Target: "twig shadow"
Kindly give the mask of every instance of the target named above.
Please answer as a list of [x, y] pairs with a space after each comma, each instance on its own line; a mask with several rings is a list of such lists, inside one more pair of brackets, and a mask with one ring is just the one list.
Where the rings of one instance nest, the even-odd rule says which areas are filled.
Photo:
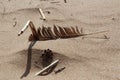
[[31, 64], [32, 54], [32, 47], [35, 45], [36, 41], [34, 41], [30, 43], [28, 49], [27, 64], [26, 69], [22, 76], [19, 78], [23, 79], [22, 78], [27, 76], [29, 73], [31, 68]]

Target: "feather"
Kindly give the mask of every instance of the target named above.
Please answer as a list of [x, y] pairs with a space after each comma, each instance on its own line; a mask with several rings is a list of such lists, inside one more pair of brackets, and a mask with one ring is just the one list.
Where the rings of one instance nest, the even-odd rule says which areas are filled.
[[[33, 33], [29, 36], [28, 40], [29, 38], [29, 41], [38, 41], [36, 40], [42, 41], [49, 40], [53, 40], [61, 38], [67, 39], [68, 38], [79, 37], [80, 36], [91, 35], [101, 33], [109, 31], [107, 30], [108, 31], [104, 31], [93, 33], [85, 34], [84, 35], [82, 30], [81, 28], [81, 33], [76, 25], [75, 29], [74, 27], [62, 27], [54, 25], [53, 24], [53, 28], [49, 27], [42, 26], [42, 28], [38, 27], [40, 28], [37, 28], [37, 31], [32, 21], [29, 21], [29, 24], [27, 21], [27, 26], [30, 26], [30, 28], [32, 32]], [[18, 35], [19, 36], [21, 33], [18, 34]], [[21, 32], [23, 30], [22, 28]], [[26, 29], [23, 31], [24, 32]]]
[[29, 41], [36, 40], [43, 41], [48, 40], [52, 40], [60, 38], [70, 38], [79, 36], [80, 33], [77, 27], [76, 28], [76, 29], [72, 27], [70, 28], [66, 27], [62, 27], [54, 25], [53, 30], [53, 32], [51, 28], [52, 27], [44, 27], [43, 25], [41, 30], [40, 26], [37, 30], [37, 31], [36, 33], [36, 29], [32, 27], [31, 26], [32, 34], [31, 36], [30, 34]]
[[41, 35], [41, 30], [40, 26], [37, 30], [38, 36], [39, 41], [40, 40], [44, 40], [44, 38], [42, 34]]
[[61, 38], [66, 38], [67, 36], [67, 35], [62, 27], [58, 26], [59, 30], [61, 34]]
[[60, 38], [62, 36], [60, 32], [58, 30], [55, 24], [53, 30], [57, 38]]
[[35, 27], [33, 23], [31, 22], [30, 21], [29, 25], [31, 29], [33, 37], [36, 39], [34, 40], [39, 40], [38, 37], [38, 35]]
[[48, 27], [47, 31], [51, 38], [52, 39], [56, 39], [56, 37], [53, 33], [51, 29], [51, 27]]
[[78, 27], [76, 25], [76, 31], [79, 36], [80, 34]]

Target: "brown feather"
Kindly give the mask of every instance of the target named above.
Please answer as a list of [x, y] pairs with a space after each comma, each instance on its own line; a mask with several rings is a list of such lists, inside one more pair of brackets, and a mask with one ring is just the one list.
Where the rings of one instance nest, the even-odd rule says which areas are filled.
[[50, 26], [49, 28], [48, 26], [47, 31], [49, 35], [50, 35], [51, 39], [56, 39], [56, 37], [53, 33]]
[[75, 34], [76, 34], [75, 28], [73, 27], [71, 27], [72, 32]]
[[47, 36], [46, 38], [51, 38], [50, 34], [48, 32], [48, 28], [44, 27], [45, 32]]
[[45, 36], [44, 38], [41, 33], [41, 29], [40, 26], [37, 30], [39, 40], [44, 40]]
[[66, 38], [67, 36], [67, 35], [62, 27], [58, 26], [60, 32], [62, 36], [60, 37], [62, 38]]
[[46, 27], [42, 26], [42, 34], [44, 37], [45, 38], [49, 37], [48, 36], [45, 30], [45, 28]]
[[69, 28], [65, 27], [64, 28], [64, 29], [68, 37], [73, 37], [75, 33]]
[[60, 38], [62, 36], [60, 32], [58, 30], [56, 26], [55, 24], [53, 29], [56, 36], [56, 37]]
[[79, 36], [80, 34], [78, 27], [76, 25], [76, 31]]
[[29, 38], [29, 41], [38, 40], [43, 41], [47, 40], [51, 40], [61, 38], [68, 38], [77, 37], [81, 34], [80, 33], [77, 27], [76, 28], [70, 27], [72, 28], [63, 27], [59, 27], [61, 26], [56, 27], [56, 25], [54, 25], [53, 30], [53, 32], [51, 28], [52, 27], [44, 27], [43, 25], [41, 30], [40, 26], [37, 30], [37, 32], [33, 24], [30, 24], [31, 29], [32, 33]]
[[38, 37], [38, 35], [35, 27], [31, 21], [30, 24], [29, 23], [32, 33], [33, 37], [37, 40], [39, 40]]

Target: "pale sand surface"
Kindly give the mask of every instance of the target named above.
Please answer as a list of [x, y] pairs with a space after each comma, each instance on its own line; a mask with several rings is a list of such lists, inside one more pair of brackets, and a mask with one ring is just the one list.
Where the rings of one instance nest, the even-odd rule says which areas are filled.
[[[120, 80], [120, 0], [67, 0], [67, 4], [66, 2], [65, 4], [63, 0], [0, 0], [0, 80], [20, 80], [21, 75], [24, 73], [26, 65], [27, 57], [27, 49], [29, 45], [28, 39], [27, 39], [31, 32], [30, 29], [29, 29], [19, 37], [16, 35], [29, 19], [30, 20], [33, 21], [36, 27], [38, 27], [42, 25], [51, 26], [55, 24], [62, 26], [77, 26], [80, 28], [78, 29], [83, 28], [84, 33], [88, 33], [100, 31], [109, 30], [109, 32], [105, 33], [93, 35], [91, 36], [94, 37], [103, 37], [103, 34], [104, 34], [111, 38], [108, 40], [105, 39], [89, 38], [82, 39], [82, 37], [69, 39], [61, 39], [49, 41], [44, 41], [38, 42], [34, 45], [33, 49], [32, 64], [31, 70], [28, 76], [22, 79], [25, 80]], [[56, 69], [60, 68], [61, 67], [66, 67], [66, 69], [61, 72], [57, 74], [52, 73], [46, 76], [39, 76], [35, 77], [34, 74], [40, 70], [34, 66], [34, 61], [39, 57], [37, 56], [40, 52], [40, 50], [48, 49], [48, 48], [56, 52], [56, 58], [60, 59], [60, 63], [57, 65]], [[43, 21], [40, 19], [41, 17], [37, 9], [35, 8], [41, 8], [43, 9], [47, 19], [47, 21]], [[15, 27], [13, 27], [13, 26], [16, 21], [17, 23]], [[48, 11], [52, 12], [49, 14], [47, 14], [47, 10]], [[60, 2], [58, 3], [53, 3], [55, 2]]]

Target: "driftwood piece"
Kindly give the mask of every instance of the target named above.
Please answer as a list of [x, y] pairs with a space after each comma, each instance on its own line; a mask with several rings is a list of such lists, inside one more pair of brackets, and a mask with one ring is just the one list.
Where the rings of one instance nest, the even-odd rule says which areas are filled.
[[35, 76], [39, 75], [46, 71], [47, 70], [52, 67], [59, 62], [59, 60], [55, 60], [55, 61], [51, 63], [51, 64], [44, 68], [40, 71], [35, 74]]

